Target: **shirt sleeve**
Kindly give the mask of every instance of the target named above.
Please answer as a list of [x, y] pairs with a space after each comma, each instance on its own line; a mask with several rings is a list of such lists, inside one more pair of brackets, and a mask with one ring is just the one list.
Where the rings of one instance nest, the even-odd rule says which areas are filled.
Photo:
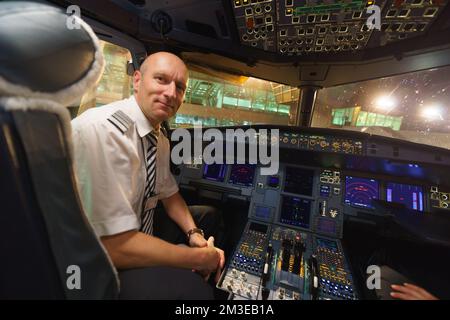
[[118, 175], [121, 174], [133, 178], [132, 165], [133, 159], [129, 159], [131, 153], [127, 148], [119, 131], [115, 133], [109, 130], [105, 124], [92, 124], [73, 125], [74, 158], [76, 176], [80, 195], [84, 209], [98, 236], [112, 235], [139, 228], [140, 222], [132, 207], [132, 190], [128, 190], [120, 183]]

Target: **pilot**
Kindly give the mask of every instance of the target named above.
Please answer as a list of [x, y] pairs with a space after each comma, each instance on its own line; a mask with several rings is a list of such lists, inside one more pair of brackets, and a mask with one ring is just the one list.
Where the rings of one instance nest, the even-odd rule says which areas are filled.
[[[209, 237], [213, 231], [200, 229], [202, 223], [215, 226], [205, 210], [199, 214], [191, 213], [179, 192], [176, 182], [169, 169], [170, 148], [168, 140], [162, 132], [161, 123], [175, 115], [183, 100], [188, 78], [188, 69], [180, 58], [167, 52], [158, 52], [147, 57], [133, 78], [134, 95], [127, 99], [88, 110], [72, 121], [76, 173], [82, 202], [87, 215], [119, 273], [121, 288], [120, 299], [213, 299], [212, 287], [205, 281], [211, 273], [216, 272], [216, 283], [224, 264], [224, 251], [214, 246], [214, 237]], [[156, 236], [154, 226], [155, 208], [159, 200], [170, 218], [184, 234], [186, 245], [175, 245]]]

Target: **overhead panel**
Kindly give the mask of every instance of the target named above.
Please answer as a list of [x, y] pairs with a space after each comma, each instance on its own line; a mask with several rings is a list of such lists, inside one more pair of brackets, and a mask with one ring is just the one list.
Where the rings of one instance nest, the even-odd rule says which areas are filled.
[[[352, 51], [383, 46], [387, 44], [424, 34], [448, 2], [448, 0], [380, 0], [374, 1], [360, 0], [231, 0], [241, 44], [266, 51], [288, 55], [301, 55], [322, 52]], [[374, 11], [370, 10], [374, 4], [379, 10]]]

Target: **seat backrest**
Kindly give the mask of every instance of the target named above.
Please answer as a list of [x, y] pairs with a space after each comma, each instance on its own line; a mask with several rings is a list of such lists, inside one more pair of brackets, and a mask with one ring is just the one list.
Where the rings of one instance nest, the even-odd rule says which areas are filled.
[[98, 40], [90, 27], [79, 18], [73, 16], [79, 27], [68, 29], [67, 24], [68, 16], [60, 9], [48, 5], [29, 2], [0, 2], [0, 241], [0, 299], [113, 299], [117, 297], [119, 288], [117, 274], [106, 252], [85, 216], [77, 190], [73, 167], [70, 119], [68, 110], [63, 107], [78, 98], [100, 78], [104, 63]]

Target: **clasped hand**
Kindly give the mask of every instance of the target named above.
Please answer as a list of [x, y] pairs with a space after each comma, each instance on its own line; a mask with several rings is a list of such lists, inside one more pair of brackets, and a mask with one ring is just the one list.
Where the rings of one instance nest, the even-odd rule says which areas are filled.
[[224, 251], [214, 246], [214, 237], [209, 237], [207, 242], [204, 237], [199, 234], [193, 234], [189, 240], [189, 246], [194, 247], [204, 248], [208, 250], [204, 264], [204, 268], [197, 270], [192, 270], [200, 273], [207, 282], [212, 272], [216, 272], [215, 280], [216, 284], [219, 280], [221, 272], [225, 262]]

